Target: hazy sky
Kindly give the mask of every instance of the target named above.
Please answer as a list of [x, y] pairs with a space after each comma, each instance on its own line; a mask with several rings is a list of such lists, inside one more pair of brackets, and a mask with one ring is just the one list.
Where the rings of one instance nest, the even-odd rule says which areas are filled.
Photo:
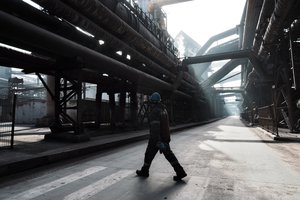
[[163, 10], [166, 12], [168, 20], [168, 31], [173, 38], [182, 30], [200, 44], [201, 46], [212, 36], [225, 31], [234, 27], [239, 24], [241, 19], [246, 0], [195, 0], [193, 1], [176, 4], [163, 7]]

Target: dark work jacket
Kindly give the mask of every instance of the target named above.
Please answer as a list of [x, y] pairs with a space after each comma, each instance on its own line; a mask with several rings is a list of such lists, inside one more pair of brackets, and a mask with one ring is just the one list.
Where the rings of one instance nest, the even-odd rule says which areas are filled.
[[165, 143], [169, 143], [170, 141], [169, 121], [168, 114], [166, 109], [164, 105], [160, 103], [155, 103], [157, 104], [152, 104], [150, 108], [151, 109], [149, 114], [148, 116], [150, 131], [150, 140], [156, 142], [160, 141]]

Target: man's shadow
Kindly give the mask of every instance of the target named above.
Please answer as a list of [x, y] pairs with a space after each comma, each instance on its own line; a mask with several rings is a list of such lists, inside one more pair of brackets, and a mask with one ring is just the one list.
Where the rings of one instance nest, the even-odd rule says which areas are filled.
[[[171, 177], [170, 180], [161, 182], [161, 179], [159, 182], [160, 186], [158, 190], [153, 191], [153, 188], [151, 189], [153, 183], [154, 179], [147, 178], [143, 177], [138, 177], [137, 175], [137, 177], [139, 180], [140, 184], [144, 185], [143, 191], [144, 191], [143, 194], [149, 198], [147, 199], [167, 199], [170, 197], [168, 196], [173, 196], [173, 194], [177, 192], [177, 193], [181, 190], [188, 184], [189, 178], [190, 177], [186, 177], [186, 178], [179, 181], [174, 181]], [[150, 191], [147, 190], [147, 186], [149, 186]]]

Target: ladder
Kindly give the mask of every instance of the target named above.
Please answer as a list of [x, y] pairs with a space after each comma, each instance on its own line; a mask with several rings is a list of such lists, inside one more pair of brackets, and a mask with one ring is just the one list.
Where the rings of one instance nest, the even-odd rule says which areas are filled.
[[292, 88], [294, 88], [296, 90], [300, 88], [300, 53], [300, 46], [299, 42], [293, 41], [291, 38], [290, 41], [290, 50], [291, 68], [293, 76], [293, 83]]

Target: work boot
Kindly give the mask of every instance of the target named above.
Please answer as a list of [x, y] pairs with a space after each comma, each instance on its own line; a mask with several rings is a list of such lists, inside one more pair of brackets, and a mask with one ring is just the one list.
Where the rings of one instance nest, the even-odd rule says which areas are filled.
[[174, 166], [174, 169], [176, 173], [176, 176], [173, 176], [173, 180], [175, 181], [179, 181], [183, 178], [187, 176], [186, 172], [184, 170], [181, 165], [178, 165]]
[[136, 174], [139, 176], [144, 177], [148, 177], [149, 175], [149, 168], [148, 168], [144, 166], [140, 169], [142, 170], [136, 170]]

